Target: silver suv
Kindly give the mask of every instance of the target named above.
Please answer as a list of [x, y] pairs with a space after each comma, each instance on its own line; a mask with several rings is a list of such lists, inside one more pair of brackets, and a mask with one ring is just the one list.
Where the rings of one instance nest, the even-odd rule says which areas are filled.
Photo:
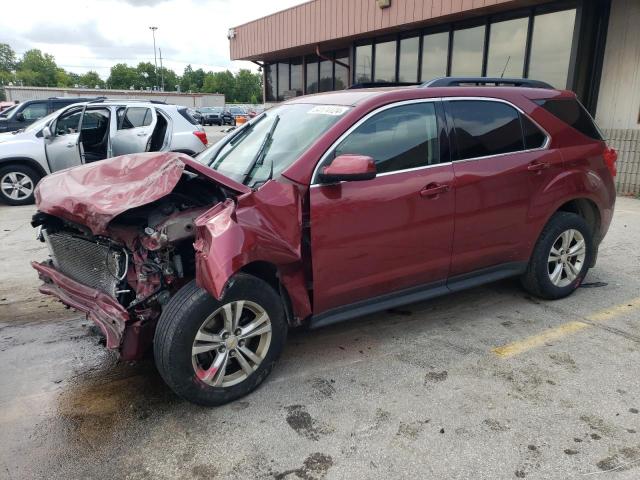
[[186, 108], [180, 106], [128, 100], [122, 101], [98, 100], [90, 102], [78, 103], [48, 115], [22, 130], [0, 134], [0, 201], [12, 205], [23, 205], [33, 203], [35, 186], [43, 176], [63, 169], [116, 156], [133, 153], [156, 151], [174, 151], [194, 155], [205, 149], [207, 141], [205, 130], [189, 115]]

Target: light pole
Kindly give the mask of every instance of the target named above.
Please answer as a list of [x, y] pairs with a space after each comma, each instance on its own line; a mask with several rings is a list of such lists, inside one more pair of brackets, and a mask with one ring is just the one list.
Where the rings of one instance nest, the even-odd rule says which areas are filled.
[[154, 55], [155, 75], [154, 81], [156, 88], [157, 86], [157, 77], [158, 79], [157, 70], [157, 61], [156, 48], [155, 35], [155, 31], [159, 28], [154, 26], [150, 26], [149, 28], [152, 32], [153, 37]]

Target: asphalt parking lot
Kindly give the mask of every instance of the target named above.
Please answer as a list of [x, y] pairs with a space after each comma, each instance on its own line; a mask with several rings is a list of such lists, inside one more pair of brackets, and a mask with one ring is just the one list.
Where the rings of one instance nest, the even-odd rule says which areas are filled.
[[271, 376], [254, 394], [221, 408], [206, 409], [180, 401], [163, 384], [150, 360], [124, 365], [102, 347], [100, 338], [82, 316], [37, 293], [38, 280], [28, 261], [44, 259], [47, 253], [28, 224], [34, 207], [0, 207], [0, 241], [3, 261], [0, 277], [0, 478], [17, 479], [46, 478], [77, 479], [110, 477], [131, 479], [210, 478], [340, 479], [344, 478], [507, 479], [640, 478], [640, 321], [640, 200], [619, 198], [612, 227], [601, 249], [599, 261], [577, 293], [563, 301], [545, 302], [527, 296], [514, 281], [506, 281], [311, 332], [292, 331], [282, 358]]

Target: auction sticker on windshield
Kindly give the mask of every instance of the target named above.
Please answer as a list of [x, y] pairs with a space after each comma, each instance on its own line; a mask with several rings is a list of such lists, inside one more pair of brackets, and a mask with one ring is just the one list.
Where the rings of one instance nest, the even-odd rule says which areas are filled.
[[339, 116], [345, 113], [348, 109], [348, 107], [341, 106], [327, 105], [320, 105], [314, 107], [306, 113], [311, 114], [317, 114], [326, 115]]

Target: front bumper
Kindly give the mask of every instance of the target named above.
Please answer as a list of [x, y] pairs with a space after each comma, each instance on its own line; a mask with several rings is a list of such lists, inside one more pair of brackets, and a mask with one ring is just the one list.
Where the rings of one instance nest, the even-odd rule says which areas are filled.
[[38, 271], [40, 279], [45, 283], [39, 287], [39, 291], [44, 294], [51, 295], [59, 299], [62, 303], [85, 313], [101, 330], [106, 338], [106, 346], [110, 349], [120, 349], [122, 342], [126, 324], [130, 318], [126, 309], [113, 298], [103, 292], [81, 284], [59, 272], [47, 262], [40, 263], [32, 262], [32, 267]]

